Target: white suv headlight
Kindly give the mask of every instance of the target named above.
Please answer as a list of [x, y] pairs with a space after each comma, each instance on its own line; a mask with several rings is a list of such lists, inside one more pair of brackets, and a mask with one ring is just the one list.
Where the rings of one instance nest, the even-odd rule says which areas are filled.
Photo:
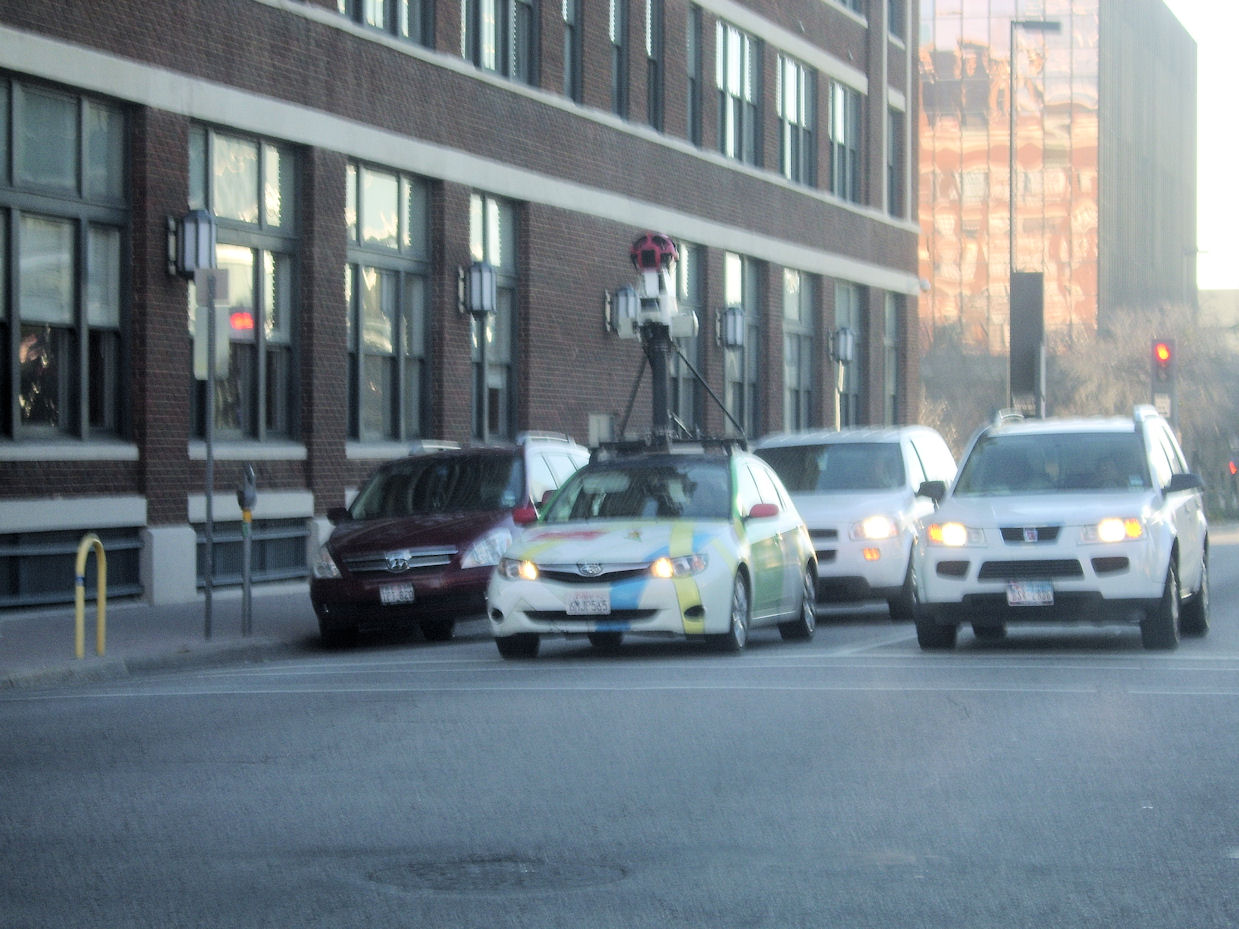
[[492, 530], [476, 540], [469, 546], [461, 560], [461, 568], [465, 569], [497, 565], [512, 541], [512, 531], [506, 527]]
[[1086, 543], [1108, 543], [1137, 540], [1145, 537], [1146, 533], [1144, 522], [1138, 518], [1122, 518], [1114, 517], [1100, 520], [1097, 524], [1085, 527], [1082, 531], [1082, 541]]
[[850, 527], [850, 535], [853, 540], [864, 541], [876, 541], [893, 538], [898, 535], [898, 524], [896, 520], [886, 515], [874, 515], [854, 524]]
[[926, 528], [926, 536], [929, 544], [934, 546], [953, 547], [961, 547], [984, 544], [984, 533], [981, 529], [969, 527], [957, 522], [930, 523]]

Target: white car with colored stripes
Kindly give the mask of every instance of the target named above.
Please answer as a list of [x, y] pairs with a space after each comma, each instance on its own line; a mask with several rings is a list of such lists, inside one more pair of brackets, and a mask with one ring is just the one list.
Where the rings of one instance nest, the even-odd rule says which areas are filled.
[[703, 639], [726, 651], [742, 651], [752, 627], [776, 625], [785, 639], [810, 639], [815, 631], [816, 558], [806, 527], [777, 476], [767, 463], [738, 448], [725, 445], [689, 453], [673, 451], [603, 457], [580, 470], [559, 489], [538, 518], [513, 542], [493, 574], [488, 589], [488, 617], [498, 650], [504, 658], [534, 658], [545, 636], [585, 636], [598, 648], [617, 648], [626, 635], [661, 635]]

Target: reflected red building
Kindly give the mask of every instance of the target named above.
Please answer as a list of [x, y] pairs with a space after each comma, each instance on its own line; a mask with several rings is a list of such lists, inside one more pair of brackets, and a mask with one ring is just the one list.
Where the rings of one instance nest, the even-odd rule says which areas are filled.
[[1044, 274], [1044, 325], [1048, 350], [1105, 325], [1108, 314], [1123, 308], [1191, 304], [1195, 293], [1196, 44], [1160, 0], [922, 0], [920, 47], [920, 270], [930, 288], [920, 301], [923, 344], [930, 345], [938, 331], [950, 326], [970, 350], [1002, 355], [1009, 346], [1009, 277], [1011, 269]]

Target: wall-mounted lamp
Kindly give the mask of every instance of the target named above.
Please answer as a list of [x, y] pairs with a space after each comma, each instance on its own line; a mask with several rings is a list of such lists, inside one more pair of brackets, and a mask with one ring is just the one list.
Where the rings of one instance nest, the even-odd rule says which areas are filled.
[[196, 208], [177, 220], [169, 216], [167, 223], [168, 270], [170, 274], [191, 280], [198, 269], [216, 268], [216, 248], [217, 226], [215, 218], [209, 211]]
[[495, 267], [487, 262], [477, 260], [467, 268], [458, 268], [458, 312], [479, 316], [493, 315], [497, 310], [496, 296], [497, 290]]
[[832, 333], [830, 349], [831, 358], [835, 361], [846, 365], [854, 360], [856, 343], [855, 331], [847, 327], [841, 327]]
[[732, 305], [716, 312], [715, 325], [716, 342], [723, 347], [730, 349], [739, 348], [744, 345], [745, 316], [743, 306], [737, 305]]
[[640, 308], [640, 300], [635, 288], [626, 285], [617, 289], [614, 293], [604, 292], [604, 324], [606, 331], [613, 332], [624, 338], [634, 338], [637, 334], [637, 320]]

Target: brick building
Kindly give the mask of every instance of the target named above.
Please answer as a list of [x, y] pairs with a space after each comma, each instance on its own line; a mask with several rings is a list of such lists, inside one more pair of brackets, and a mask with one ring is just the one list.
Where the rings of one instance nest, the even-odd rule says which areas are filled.
[[[246, 462], [257, 470], [253, 569], [258, 580], [304, 577], [328, 507], [343, 503], [372, 468], [424, 438], [509, 440], [526, 429], [559, 430], [584, 441], [649, 428], [649, 381], [635, 391], [642, 350], [603, 325], [611, 293], [634, 280], [628, 245], [646, 229], [667, 233], [679, 245], [679, 306], [696, 310], [700, 333], [679, 346], [709, 384], [708, 392], [677, 362], [671, 392], [677, 418], [690, 430], [718, 433], [735, 428], [708, 395], [718, 394], [749, 436], [797, 426], [911, 421], [918, 411], [915, 108], [917, 5], [909, 0], [186, 0], [164, 4], [0, 1], [0, 607], [72, 600], [74, 555], [84, 532], [99, 533], [106, 549], [110, 593], [164, 602], [192, 599], [201, 581], [209, 432], [214, 481], [215, 584], [237, 582], [241, 515], [234, 492]], [[227, 272], [228, 363], [214, 390], [214, 430], [206, 430], [206, 383], [194, 378], [195, 287], [169, 270], [169, 224], [193, 209], [209, 210], [217, 224], [217, 264]], [[460, 310], [460, 273], [477, 260], [497, 269], [499, 310], [483, 324]], [[742, 307], [745, 345], [727, 349], [715, 333], [726, 307]], [[833, 333], [844, 327], [858, 337], [854, 360], [832, 361]]]

